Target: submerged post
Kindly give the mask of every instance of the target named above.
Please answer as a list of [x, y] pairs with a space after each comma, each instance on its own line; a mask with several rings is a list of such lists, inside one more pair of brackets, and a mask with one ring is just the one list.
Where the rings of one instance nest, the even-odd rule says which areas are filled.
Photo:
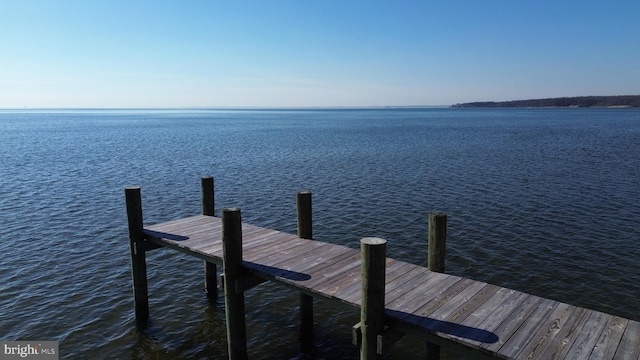
[[386, 240], [379, 238], [370, 237], [361, 239], [361, 278], [362, 282], [361, 309], [361, 316], [360, 325], [362, 336], [362, 341], [360, 349], [360, 360], [382, 359], [382, 347], [377, 344], [382, 341], [382, 337], [384, 332], [385, 284], [386, 248]]
[[236, 286], [239, 280], [243, 277], [242, 256], [242, 230], [240, 209], [234, 208], [226, 208], [222, 210], [222, 226], [223, 260], [225, 308], [229, 359], [234, 360], [242, 360], [247, 359], [247, 347], [246, 340], [244, 295], [241, 289]]
[[[313, 297], [304, 293], [300, 293], [300, 340], [301, 350], [303, 354], [311, 354], [313, 350], [314, 322], [313, 317]], [[304, 239], [312, 239], [312, 193], [308, 191], [301, 191], [296, 194], [297, 216], [297, 227], [298, 237]]]
[[[444, 273], [445, 269], [446, 236], [447, 228], [447, 215], [443, 213], [429, 213], [428, 238], [428, 262], [427, 266], [430, 271]], [[436, 360], [440, 359], [440, 346], [427, 342], [426, 343], [426, 356], [427, 360]]]
[[143, 232], [143, 221], [141, 199], [141, 191], [140, 187], [127, 187], [125, 190], [125, 197], [128, 225], [128, 230], [130, 242], [131, 262], [136, 323], [137, 327], [146, 327], [149, 316], [148, 293], [145, 249], [143, 243], [144, 239]]
[[[202, 211], [202, 214], [206, 216], [214, 216], [214, 178], [210, 176], [201, 178]], [[210, 301], [214, 301], [218, 298], [217, 289], [217, 267], [215, 263], [204, 261], [204, 270], [205, 292], [207, 297]]]

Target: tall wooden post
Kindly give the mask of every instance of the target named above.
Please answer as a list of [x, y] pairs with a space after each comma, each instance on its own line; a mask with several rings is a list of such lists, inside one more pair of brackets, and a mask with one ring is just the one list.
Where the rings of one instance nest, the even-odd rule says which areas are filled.
[[141, 191], [140, 187], [128, 187], [124, 189], [128, 223], [128, 230], [130, 242], [131, 262], [136, 323], [137, 327], [146, 327], [149, 316], [148, 293], [145, 249], [143, 243], [144, 239], [143, 232], [143, 221], [141, 199]]
[[[214, 177], [201, 177], [202, 212], [202, 214], [206, 216], [214, 216], [215, 203], [214, 202], [215, 197], [214, 194]], [[216, 301], [218, 296], [217, 289], [217, 267], [215, 263], [204, 261], [204, 273], [205, 291], [207, 298], [211, 301]]]
[[[313, 297], [304, 293], [300, 293], [300, 340], [301, 350], [303, 354], [309, 355], [313, 353], [314, 322], [313, 311]], [[297, 215], [297, 229], [298, 237], [304, 239], [312, 239], [312, 193], [308, 191], [304, 191], [296, 193]]]
[[382, 359], [382, 351], [377, 351], [383, 347], [378, 345], [378, 341], [382, 341], [382, 336], [384, 331], [385, 285], [386, 247], [386, 240], [379, 238], [370, 238], [361, 239], [361, 278], [362, 282], [361, 309], [361, 318], [360, 323], [362, 335], [362, 341], [360, 349], [360, 360]]
[[[447, 231], [447, 215], [443, 213], [429, 213], [428, 238], [428, 269], [435, 272], [445, 273], [445, 268], [446, 233]], [[440, 346], [427, 342], [426, 343], [426, 360], [436, 360], [440, 359]]]
[[241, 214], [240, 209], [234, 208], [226, 208], [222, 210], [222, 231], [223, 253], [224, 289], [227, 335], [229, 359], [234, 360], [242, 360], [247, 359], [247, 353], [244, 294], [236, 285], [244, 274], [242, 263], [242, 235]]
[[445, 256], [446, 244], [447, 222], [447, 215], [443, 213], [429, 213], [428, 258], [428, 269], [435, 272], [439, 272], [443, 273], [445, 270]]

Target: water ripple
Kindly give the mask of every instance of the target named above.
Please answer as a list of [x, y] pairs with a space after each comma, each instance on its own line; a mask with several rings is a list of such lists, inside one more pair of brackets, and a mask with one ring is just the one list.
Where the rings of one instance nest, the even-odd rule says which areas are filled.
[[[134, 359], [227, 358], [223, 300], [210, 305], [203, 295], [202, 261], [165, 250], [155, 250], [148, 255], [151, 326], [144, 332], [135, 331], [123, 190], [124, 186], [141, 185], [146, 224], [197, 214], [200, 210], [199, 176], [216, 175], [216, 208], [240, 207], [245, 221], [295, 234], [295, 191], [313, 191], [314, 238], [357, 248], [362, 237], [379, 236], [389, 240], [388, 255], [418, 264], [426, 263], [428, 212], [448, 212], [447, 272], [481, 280], [638, 320], [640, 289], [640, 273], [638, 241], [640, 228], [639, 186], [640, 124], [637, 111], [524, 111], [460, 112], [445, 109], [416, 111], [196, 112], [1, 113], [0, 165], [4, 177], [0, 193], [3, 265], [0, 269], [0, 338], [60, 340], [63, 358], [129, 358]], [[297, 359], [296, 292], [265, 283], [247, 295], [249, 346], [252, 358]], [[350, 345], [349, 329], [358, 319], [358, 313], [317, 301], [319, 358], [354, 358], [358, 350]], [[416, 344], [403, 339], [404, 345], [393, 349], [396, 358], [416, 357]]]

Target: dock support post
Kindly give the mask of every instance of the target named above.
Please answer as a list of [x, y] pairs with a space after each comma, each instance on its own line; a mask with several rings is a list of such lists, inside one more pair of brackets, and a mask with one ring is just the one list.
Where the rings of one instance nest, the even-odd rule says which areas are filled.
[[125, 197], [128, 225], [128, 230], [130, 242], [131, 263], [136, 323], [137, 327], [145, 327], [148, 321], [149, 315], [147, 275], [145, 248], [143, 244], [144, 240], [143, 229], [143, 221], [141, 199], [141, 191], [140, 187], [127, 187], [125, 190]]
[[246, 335], [244, 293], [236, 286], [244, 274], [242, 263], [242, 234], [241, 213], [239, 208], [224, 208], [222, 212], [223, 271], [224, 271], [224, 287], [225, 307], [227, 335], [229, 359], [234, 360], [243, 360], [247, 359], [247, 350]]
[[[312, 296], [300, 292], [300, 340], [301, 352], [306, 355], [312, 355], [314, 348], [313, 340], [314, 336], [313, 298]], [[297, 216], [297, 229], [298, 237], [302, 239], [312, 239], [312, 193], [308, 191], [301, 191], [296, 194]]]
[[447, 215], [443, 213], [429, 213], [428, 256], [428, 269], [435, 272], [445, 273], [445, 256], [446, 244], [447, 222]]
[[382, 348], [381, 344], [384, 331], [385, 307], [385, 277], [386, 255], [386, 240], [379, 238], [370, 237], [361, 239], [361, 278], [362, 282], [361, 309], [361, 317], [360, 324], [362, 336], [362, 342], [360, 348], [360, 360], [382, 359]]
[[[210, 176], [201, 178], [202, 211], [202, 214], [206, 216], [215, 216], [214, 209], [214, 178]], [[205, 292], [209, 301], [216, 301], [218, 296], [217, 290], [218, 286], [217, 281], [217, 267], [215, 263], [204, 261], [204, 272]]]
[[[443, 273], [445, 272], [445, 257], [446, 243], [447, 221], [447, 215], [443, 213], [429, 213], [428, 238], [428, 269], [431, 271]], [[426, 343], [426, 360], [440, 360], [440, 346], [427, 342]]]

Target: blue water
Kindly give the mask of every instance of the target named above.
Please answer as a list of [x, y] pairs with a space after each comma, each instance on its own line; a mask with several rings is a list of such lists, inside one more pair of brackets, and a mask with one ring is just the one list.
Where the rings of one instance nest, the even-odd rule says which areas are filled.
[[[0, 255], [0, 340], [57, 340], [63, 358], [188, 359], [222, 359], [227, 358], [223, 300], [210, 305], [203, 293], [202, 262], [164, 249], [148, 253], [151, 325], [145, 333], [135, 330], [123, 187], [141, 185], [145, 223], [150, 224], [200, 213], [200, 176], [215, 175], [217, 207], [240, 207], [245, 222], [295, 233], [295, 191], [313, 191], [314, 238], [357, 248], [361, 237], [378, 236], [388, 240], [388, 256], [420, 264], [426, 263], [427, 213], [438, 210], [448, 213], [447, 272], [639, 320], [640, 310], [640, 111], [631, 109], [389, 109], [361, 110], [114, 110], [0, 111]], [[298, 359], [296, 292], [270, 283], [249, 292], [246, 299], [250, 358]], [[350, 327], [358, 321], [358, 312], [316, 300], [316, 340], [319, 358], [355, 358], [358, 350], [350, 345]], [[392, 358], [421, 358], [423, 347], [419, 341], [404, 339], [393, 348]]]

